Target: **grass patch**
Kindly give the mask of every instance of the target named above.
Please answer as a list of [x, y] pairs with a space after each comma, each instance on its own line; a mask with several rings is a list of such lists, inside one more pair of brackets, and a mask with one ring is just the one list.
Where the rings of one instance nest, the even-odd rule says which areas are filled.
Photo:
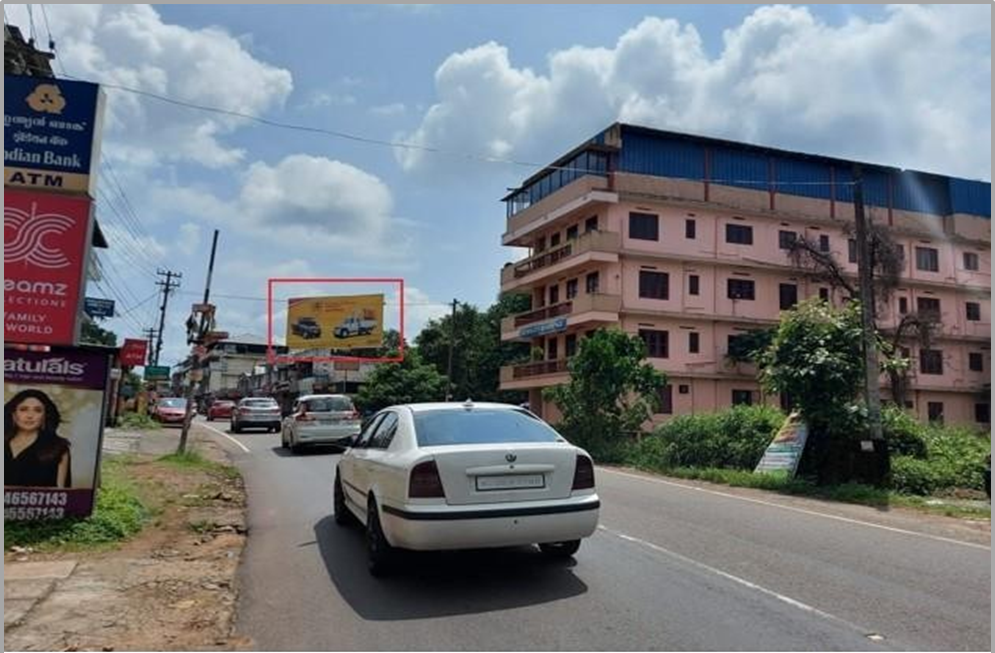
[[208, 460], [195, 451], [188, 451], [181, 454], [176, 453], [161, 457], [157, 460], [162, 463], [182, 469], [203, 471], [233, 481], [240, 478], [240, 473], [236, 467]]
[[102, 474], [103, 485], [97, 494], [97, 500], [94, 513], [89, 519], [68, 519], [52, 521], [6, 522], [4, 526], [4, 546], [7, 551], [13, 546], [29, 547], [42, 551], [57, 549], [79, 550], [105, 547], [129, 538], [141, 531], [152, 514], [139, 498], [135, 486], [128, 480], [125, 462], [106, 460], [103, 465]]
[[149, 416], [144, 414], [134, 413], [125, 413], [118, 418], [118, 428], [134, 430], [155, 430], [161, 428], [161, 424]]

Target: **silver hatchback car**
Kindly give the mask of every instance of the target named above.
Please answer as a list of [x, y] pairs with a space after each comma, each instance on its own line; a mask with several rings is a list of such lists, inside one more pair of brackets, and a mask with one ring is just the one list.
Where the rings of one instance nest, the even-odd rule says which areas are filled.
[[299, 398], [295, 404], [292, 414], [283, 422], [282, 445], [296, 453], [308, 446], [331, 446], [343, 449], [348, 448], [361, 431], [361, 418], [351, 399], [344, 395], [307, 395]]

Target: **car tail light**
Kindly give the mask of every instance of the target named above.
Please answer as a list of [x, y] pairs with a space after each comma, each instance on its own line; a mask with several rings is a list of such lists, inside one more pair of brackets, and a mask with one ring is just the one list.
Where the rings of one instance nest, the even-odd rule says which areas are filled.
[[595, 486], [595, 476], [593, 463], [591, 459], [584, 455], [578, 455], [572, 490], [576, 491], [581, 490], [593, 489]]
[[445, 498], [444, 490], [435, 460], [417, 464], [412, 470], [409, 485], [409, 498]]
[[296, 416], [296, 422], [312, 422], [316, 419], [313, 416], [307, 413], [302, 413]]

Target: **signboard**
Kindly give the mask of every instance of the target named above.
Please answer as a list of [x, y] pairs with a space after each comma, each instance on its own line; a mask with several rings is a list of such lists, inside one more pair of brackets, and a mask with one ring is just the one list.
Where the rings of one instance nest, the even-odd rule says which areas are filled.
[[146, 366], [144, 370], [144, 379], [150, 381], [162, 381], [170, 379], [171, 368], [167, 366]]
[[5, 350], [4, 371], [5, 438], [8, 450], [5, 460], [5, 520], [46, 519], [89, 516], [93, 509], [104, 421], [103, 417], [109, 369], [109, 355], [104, 352], [72, 348], [54, 348], [49, 352]]
[[808, 426], [800, 417], [798, 413], [793, 413], [785, 421], [766, 451], [756, 470], [757, 473], [785, 471], [792, 477], [796, 474], [807, 442], [808, 434]]
[[92, 83], [23, 76], [5, 75], [4, 88], [5, 119], [4, 178], [6, 186], [40, 190], [94, 194], [95, 168], [98, 157], [98, 147], [103, 110], [103, 95], [98, 86]]
[[326, 348], [342, 350], [378, 347], [382, 345], [384, 295], [372, 295], [302, 298], [288, 300], [287, 344], [290, 349], [305, 349]]
[[71, 345], [76, 343], [80, 310], [92, 228], [91, 202], [87, 199], [6, 189], [4, 196], [4, 267], [5, 341], [23, 343], [51, 345]]
[[119, 354], [121, 365], [131, 367], [143, 366], [146, 362], [148, 343], [146, 340], [136, 339], [125, 339], [122, 346]]
[[84, 312], [90, 317], [96, 319], [113, 318], [115, 313], [115, 304], [114, 300], [86, 297], [84, 300]]
[[552, 333], [557, 333], [565, 331], [567, 327], [567, 318], [558, 318], [554, 320], [525, 327], [520, 330], [518, 335], [522, 338], [530, 338], [545, 335]]

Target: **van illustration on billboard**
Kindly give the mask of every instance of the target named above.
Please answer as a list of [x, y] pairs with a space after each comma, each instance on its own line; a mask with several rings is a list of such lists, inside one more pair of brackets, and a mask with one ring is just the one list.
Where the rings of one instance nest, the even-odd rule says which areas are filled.
[[291, 330], [294, 335], [307, 340], [317, 339], [321, 337], [322, 329], [316, 318], [307, 316], [302, 316], [296, 322], [291, 325]]
[[374, 312], [368, 309], [365, 309], [360, 312], [358, 311], [351, 316], [347, 318], [335, 328], [334, 333], [335, 337], [339, 339], [346, 339], [352, 337], [370, 335], [378, 327], [378, 322], [374, 319]]

